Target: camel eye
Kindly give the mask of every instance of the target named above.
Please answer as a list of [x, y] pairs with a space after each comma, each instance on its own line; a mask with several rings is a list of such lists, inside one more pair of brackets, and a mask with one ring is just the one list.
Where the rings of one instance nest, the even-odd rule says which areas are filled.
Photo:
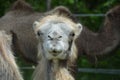
[[44, 34], [40, 31], [38, 31], [37, 34], [39, 36], [43, 35]]
[[72, 31], [70, 34], [71, 37], [74, 37], [75, 35], [74, 31], [73, 33]]

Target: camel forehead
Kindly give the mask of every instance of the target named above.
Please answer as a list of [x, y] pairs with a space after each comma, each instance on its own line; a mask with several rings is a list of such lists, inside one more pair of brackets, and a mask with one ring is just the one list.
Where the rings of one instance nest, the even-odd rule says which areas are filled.
[[40, 30], [45, 33], [49, 33], [51, 31], [55, 31], [61, 33], [68, 33], [72, 31], [72, 28], [67, 26], [70, 26], [66, 24], [61, 22], [49, 22], [45, 24], [43, 24], [40, 28]]

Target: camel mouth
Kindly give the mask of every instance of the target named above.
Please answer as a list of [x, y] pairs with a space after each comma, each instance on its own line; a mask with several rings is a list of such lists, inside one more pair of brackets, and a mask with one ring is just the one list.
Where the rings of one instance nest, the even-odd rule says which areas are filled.
[[60, 53], [59, 55], [55, 55], [48, 53], [46, 56], [47, 59], [50, 60], [66, 60], [67, 58], [67, 54], [65, 53]]

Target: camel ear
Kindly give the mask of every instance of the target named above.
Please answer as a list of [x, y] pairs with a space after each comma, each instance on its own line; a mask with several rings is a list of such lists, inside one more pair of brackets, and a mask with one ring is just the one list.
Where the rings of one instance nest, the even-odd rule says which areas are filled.
[[77, 26], [75, 33], [76, 33], [76, 37], [78, 37], [81, 33], [83, 28], [82, 24], [78, 23]]
[[35, 33], [37, 28], [37, 27], [39, 24], [38, 20], [37, 22], [36, 20], [33, 24], [33, 29]]

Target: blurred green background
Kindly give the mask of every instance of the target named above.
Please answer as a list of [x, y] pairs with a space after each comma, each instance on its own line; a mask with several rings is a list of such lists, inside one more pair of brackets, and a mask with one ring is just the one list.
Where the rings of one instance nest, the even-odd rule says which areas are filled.
[[[49, 8], [51, 9], [59, 5], [63, 5], [67, 7], [71, 10], [72, 13], [77, 14], [105, 14], [108, 10], [116, 5], [120, 4], [120, 0], [25, 0], [30, 4], [31, 4], [34, 9], [35, 10], [39, 12], [44, 12], [48, 10]], [[78, 67], [81, 68], [93, 68], [98, 69], [96, 68], [109, 69], [120, 69], [120, 49], [117, 49], [117, 50], [113, 52], [109, 55], [103, 56], [99, 58], [96, 64], [92, 64], [86, 57], [87, 56], [81, 56], [81, 58], [77, 61], [78, 63]], [[83, 17], [79, 16], [78, 18], [82, 24], [86, 26], [90, 29], [95, 32], [97, 32], [102, 25], [104, 20], [104, 16], [89, 16]], [[77, 80], [120, 80], [120, 75], [110, 74], [103, 74], [85, 73], [80, 73], [80, 71], [77, 75]], [[24, 77], [24, 80], [31, 80], [32, 73], [34, 69], [23, 69], [23, 67], [32, 67], [35, 65], [25, 62], [25, 61], [20, 58], [22, 57], [17, 56], [17, 62], [19, 65], [22, 73]], [[3, 16], [4, 14], [16, 0], [0, 0], [0, 16]], [[49, 3], [49, 1], [50, 1], [52, 2]], [[47, 6], [48, 4], [48, 8]], [[50, 4], [50, 7], [49, 5]]]

